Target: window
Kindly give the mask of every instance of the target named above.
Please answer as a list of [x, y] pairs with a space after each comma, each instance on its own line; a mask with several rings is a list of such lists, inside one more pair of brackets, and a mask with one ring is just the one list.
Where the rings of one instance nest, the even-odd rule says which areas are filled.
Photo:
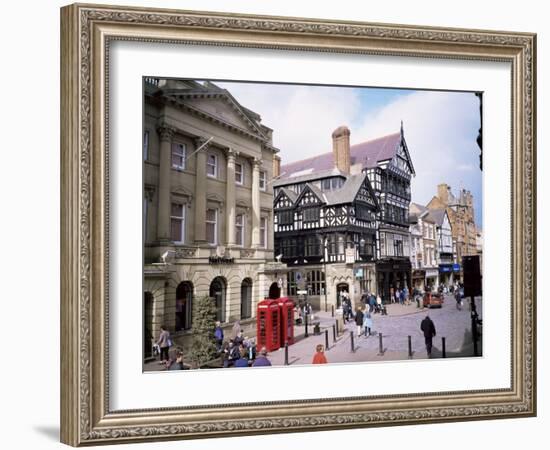
[[171, 203], [171, 241], [178, 243], [183, 243], [185, 239], [185, 210], [184, 205], [175, 203]]
[[308, 236], [305, 243], [305, 256], [321, 256], [321, 247], [319, 239], [315, 236]]
[[217, 156], [213, 154], [209, 154], [207, 158], [207, 176], [212, 177], [217, 177]]
[[143, 138], [143, 158], [146, 162], [149, 158], [149, 131], [144, 131]]
[[186, 152], [186, 148], [185, 144], [177, 143], [172, 143], [172, 167], [180, 170], [185, 169]]
[[263, 248], [267, 248], [267, 218], [265, 217], [261, 217], [260, 222], [260, 246]]
[[244, 246], [244, 214], [240, 214], [236, 216], [236, 237], [235, 241], [238, 246]]
[[278, 224], [281, 225], [288, 225], [293, 224], [293, 211], [280, 211], [278, 214]]
[[235, 166], [235, 180], [237, 184], [243, 185], [244, 183], [244, 176], [243, 165], [240, 163], [236, 163]]
[[262, 191], [265, 191], [266, 189], [266, 172], [264, 171], [260, 171], [259, 176], [259, 186]]
[[297, 291], [296, 274], [295, 272], [288, 272], [287, 275], [287, 291], [288, 289], [287, 295], [293, 296], [297, 295]]
[[311, 208], [305, 208], [303, 211], [303, 220], [306, 222], [311, 222], [318, 221], [319, 219], [320, 213], [320, 209], [317, 207], [313, 207]]
[[308, 295], [320, 295], [324, 294], [325, 290], [325, 275], [323, 271], [318, 270], [314, 270], [306, 273], [306, 277], [307, 285]]
[[206, 214], [206, 239], [209, 244], [217, 245], [218, 241], [217, 230], [217, 209], [207, 209]]
[[145, 242], [147, 239], [147, 225], [148, 205], [148, 201], [147, 197], [144, 197], [143, 202], [143, 241]]

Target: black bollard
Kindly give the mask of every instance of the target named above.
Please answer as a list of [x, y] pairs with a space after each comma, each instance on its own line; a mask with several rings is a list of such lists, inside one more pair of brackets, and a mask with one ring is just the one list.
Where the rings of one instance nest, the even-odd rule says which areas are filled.
[[284, 365], [289, 365], [289, 361], [288, 346], [288, 342], [285, 342], [285, 358]]
[[329, 350], [329, 333], [327, 328], [325, 331], [325, 346], [326, 350]]
[[444, 337], [442, 337], [442, 357], [445, 358], [446, 358], [446, 338]]
[[477, 311], [476, 313], [475, 311], [471, 313], [471, 324], [472, 336], [474, 352], [474, 356], [479, 356], [478, 353], [478, 343], [477, 322]]
[[331, 314], [333, 318], [334, 316], [334, 305], [331, 305]]
[[333, 334], [333, 343], [336, 343], [336, 326], [334, 325], [332, 326]]
[[412, 340], [411, 336], [408, 336], [408, 355], [409, 359], [412, 359], [413, 354], [412, 353]]
[[336, 335], [340, 334], [339, 333], [339, 325], [337, 320], [335, 323], [336, 331]]
[[379, 355], [383, 355], [383, 338], [382, 333], [379, 333]]
[[354, 334], [352, 329], [350, 332], [351, 351], [354, 352], [355, 352], [354, 343]]
[[305, 332], [304, 336], [306, 339], [309, 335], [308, 330], [308, 315], [306, 312], [305, 317]]

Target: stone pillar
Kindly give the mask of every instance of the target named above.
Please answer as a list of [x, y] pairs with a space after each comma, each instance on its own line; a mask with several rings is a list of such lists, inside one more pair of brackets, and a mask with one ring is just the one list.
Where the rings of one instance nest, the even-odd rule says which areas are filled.
[[253, 161], [252, 190], [252, 248], [260, 248], [260, 193], [259, 180], [260, 174], [261, 160], [256, 158]]
[[226, 191], [226, 202], [227, 206], [226, 223], [226, 246], [229, 247], [234, 246], [236, 243], [235, 239], [236, 235], [236, 218], [235, 195], [235, 160], [237, 152], [230, 148], [227, 152], [227, 168]]
[[172, 139], [175, 131], [172, 127], [162, 126], [157, 129], [160, 136], [160, 153], [159, 176], [158, 208], [157, 227], [157, 237], [159, 241], [166, 243], [171, 240], [170, 231], [170, 214], [171, 202], [170, 195], [171, 161], [171, 155]]
[[[195, 190], [195, 198], [194, 202], [195, 206], [194, 222], [195, 232], [195, 243], [206, 243], [206, 237], [205, 233], [206, 229], [206, 183], [207, 179], [206, 172], [206, 153], [208, 145], [206, 145], [201, 150], [196, 153], [196, 167]], [[196, 148], [200, 147], [206, 142], [206, 138], [197, 138], [195, 141]]]

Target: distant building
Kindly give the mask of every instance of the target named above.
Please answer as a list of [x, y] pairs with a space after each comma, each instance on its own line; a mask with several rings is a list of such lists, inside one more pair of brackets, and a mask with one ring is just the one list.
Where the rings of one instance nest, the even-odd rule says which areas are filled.
[[421, 216], [422, 212], [417, 204], [411, 202], [409, 210], [409, 219], [410, 227], [409, 227], [411, 246], [411, 253], [410, 257], [412, 270], [412, 287], [422, 291], [425, 289], [425, 282], [424, 255], [423, 233], [423, 229]]
[[143, 156], [144, 164], [143, 200], [145, 348], [149, 337], [157, 337], [162, 323], [169, 329], [178, 344], [185, 345], [192, 333], [193, 301], [195, 297], [210, 295], [216, 299], [218, 321], [228, 324], [238, 319], [245, 321], [255, 316], [256, 303], [278, 289], [278, 280], [282, 277], [273, 261], [273, 195], [271, 182], [276, 150], [272, 144], [272, 130], [263, 124], [259, 115], [239, 104], [228, 91], [208, 82], [148, 79], [145, 83], [144, 100]]
[[416, 203], [411, 203], [410, 210], [412, 217], [416, 219], [418, 229], [422, 234], [422, 255], [423, 259], [422, 264], [424, 277], [424, 290], [429, 290], [436, 289], [439, 285], [439, 263], [437, 231], [435, 218], [431, 214], [429, 209]]
[[477, 254], [477, 231], [474, 218], [473, 197], [470, 191], [462, 189], [457, 197], [452, 194], [451, 187], [444, 183], [437, 185], [437, 193], [427, 205], [428, 209], [438, 209], [445, 208], [448, 215], [451, 226], [453, 239], [456, 241], [456, 246], [457, 264], [461, 264], [463, 256]]
[[439, 283], [450, 287], [454, 282], [454, 274], [460, 272], [460, 266], [454, 263], [453, 252], [452, 230], [446, 209], [443, 208], [439, 209], [433, 209], [429, 210], [428, 217], [434, 221], [436, 228], [437, 261], [439, 273]]

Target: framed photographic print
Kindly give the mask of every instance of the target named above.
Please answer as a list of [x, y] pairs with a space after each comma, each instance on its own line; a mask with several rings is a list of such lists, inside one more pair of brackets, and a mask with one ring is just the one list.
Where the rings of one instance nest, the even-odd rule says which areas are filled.
[[536, 38], [533, 34], [198, 12], [71, 4], [61, 10], [62, 58], [62, 334], [62, 441], [73, 446], [144, 441], [531, 416], [536, 415], [535, 280], [535, 136]]

